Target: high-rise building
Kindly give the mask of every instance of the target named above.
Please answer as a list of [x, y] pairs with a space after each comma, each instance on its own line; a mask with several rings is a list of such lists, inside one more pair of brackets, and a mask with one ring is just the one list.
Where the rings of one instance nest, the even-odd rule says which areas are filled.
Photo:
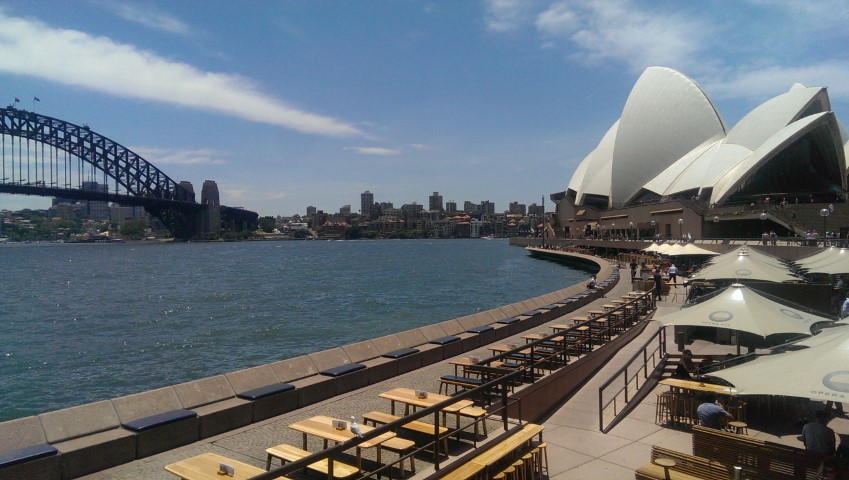
[[312, 216], [316, 215], [317, 211], [317, 208], [313, 206], [308, 206], [306, 210], [306, 215], [308, 216]]
[[480, 207], [480, 213], [484, 215], [495, 215], [495, 207], [494, 203], [487, 200], [481, 202]]
[[361, 206], [360, 213], [365, 217], [370, 217], [371, 210], [374, 203], [374, 195], [368, 190], [361, 194]]
[[429, 205], [428, 209], [431, 211], [436, 211], [443, 212], [443, 200], [441, 194], [440, 196], [438, 192], [434, 192], [429, 198]]
[[345, 205], [341, 207], [339, 213], [341, 215], [350, 215], [351, 213], [351, 206], [349, 205]]
[[[84, 201], [86, 213], [91, 220], [101, 221], [109, 219], [109, 204], [105, 201], [90, 201]], [[84, 181], [81, 186], [82, 190], [104, 193], [108, 193], [108, 185], [90, 181]]]
[[445, 213], [448, 215], [455, 215], [457, 212], [457, 206], [456, 202], [452, 201], [448, 201], [445, 205]]
[[511, 214], [516, 214], [525, 215], [526, 213], [526, 206], [525, 204], [521, 204], [517, 202], [510, 202], [508, 212]]
[[464, 212], [469, 214], [478, 213], [479, 213], [480, 209], [480, 205], [478, 204], [473, 203], [469, 201], [465, 201], [464, 204]]

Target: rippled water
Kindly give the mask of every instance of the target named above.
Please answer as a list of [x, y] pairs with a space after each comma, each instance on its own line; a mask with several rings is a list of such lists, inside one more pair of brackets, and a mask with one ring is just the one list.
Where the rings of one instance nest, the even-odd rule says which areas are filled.
[[501, 240], [411, 240], [407, 241], [285, 242], [75, 245], [63, 244], [0, 244], [0, 379], [0, 421], [192, 380], [368, 339], [457, 317], [546, 293], [581, 281], [587, 274], [558, 264], [531, 258], [524, 250]]

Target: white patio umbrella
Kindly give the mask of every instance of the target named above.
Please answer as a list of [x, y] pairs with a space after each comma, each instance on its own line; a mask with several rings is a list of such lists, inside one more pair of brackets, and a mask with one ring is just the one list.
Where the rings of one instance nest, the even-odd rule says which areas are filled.
[[814, 254], [804, 258], [795, 261], [794, 263], [799, 266], [805, 268], [809, 265], [817, 263], [824, 259], [830, 258], [833, 255], [839, 250], [837, 247], [832, 246], [832, 247], [825, 248]]
[[660, 244], [656, 243], [652, 243], [650, 246], [643, 249], [642, 249], [644, 252], [648, 252], [652, 253], [657, 251], [657, 250], [660, 246]]
[[774, 282], [799, 281], [798, 277], [794, 276], [786, 266], [779, 266], [746, 252], [741, 252], [734, 257], [714, 258], [712, 262], [699, 272], [692, 276], [690, 280], [704, 280], [709, 281], [730, 279], [735, 280], [756, 280]]
[[673, 245], [668, 243], [663, 243], [657, 248], [656, 253], [665, 254], [673, 247]]
[[849, 273], [849, 254], [846, 249], [841, 248], [815, 262], [812, 262], [802, 267], [810, 273], [820, 273], [833, 275]]
[[665, 251], [664, 254], [668, 256], [675, 256], [679, 255], [682, 250], [683, 252], [684, 246], [684, 244], [679, 243], [675, 243], [677, 244], [674, 244]]
[[709, 260], [711, 264], [717, 264], [725, 262], [730, 262], [736, 260], [742, 255], [748, 256], [758, 262], [767, 264], [784, 269], [788, 268], [786, 263], [782, 260], [778, 258], [761, 252], [755, 249], [744, 246], [739, 248], [716, 256]]
[[814, 345], [806, 349], [791, 351], [762, 357], [742, 365], [721, 370], [711, 374], [734, 384], [738, 394], [747, 395], [761, 394], [794, 396], [817, 400], [845, 402], [849, 400], [849, 328], [834, 328], [835, 332], [823, 333], [807, 340]]
[[829, 322], [833, 319], [822, 317], [778, 303], [741, 284], [733, 284], [716, 296], [698, 304], [684, 307], [674, 313], [654, 318], [664, 326], [701, 326], [731, 329], [751, 333], [765, 337], [773, 334], [786, 333], [811, 334], [811, 326], [818, 322]]
[[675, 254], [669, 253], [669, 255], [680, 256], [696, 256], [700, 255], [711, 256], [717, 256], [720, 254], [697, 246], [693, 244], [687, 243], [678, 251]]

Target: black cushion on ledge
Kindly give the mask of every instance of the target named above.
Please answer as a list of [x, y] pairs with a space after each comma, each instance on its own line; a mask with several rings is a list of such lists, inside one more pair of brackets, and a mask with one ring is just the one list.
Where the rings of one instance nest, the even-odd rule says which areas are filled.
[[237, 397], [249, 400], [255, 400], [273, 395], [279, 393], [290, 391], [296, 389], [293, 385], [286, 383], [277, 383], [253, 389], [236, 394]]
[[436, 338], [429, 341], [430, 344], [444, 345], [450, 343], [461, 340], [460, 339], [460, 337], [454, 336], [446, 336], [444, 337]]
[[528, 317], [537, 315], [541, 312], [535, 311], [537, 310], [533, 310], [531, 311], [527, 311], [521, 314], [523, 316], [528, 316]]
[[479, 326], [473, 327], [467, 330], [465, 330], [469, 333], [481, 333], [489, 331], [494, 330], [494, 327], [490, 325], [483, 325]]
[[335, 377], [367, 368], [365, 365], [358, 363], [351, 363], [342, 365], [321, 371], [320, 374], [328, 376]]
[[176, 422], [185, 419], [192, 418], [197, 416], [196, 412], [184, 409], [180, 409], [167, 412], [161, 413], [131, 421], [122, 425], [127, 429], [137, 432], [143, 431], [160, 426]]
[[519, 321], [521, 320], [515, 317], [510, 317], [508, 318], [502, 319], [497, 321], [497, 323], [502, 324], [511, 324]]
[[563, 306], [558, 304], [554, 303], [556, 304], [550, 304], [543, 307], [544, 309], [549, 310], [554, 310], [559, 308]]
[[392, 351], [382, 354], [382, 357], [388, 358], [395, 359], [401, 358], [419, 352], [419, 350], [414, 348], [404, 348]]
[[0, 468], [3, 468], [53, 455], [59, 452], [57, 449], [47, 444], [36, 445], [17, 449], [0, 453]]

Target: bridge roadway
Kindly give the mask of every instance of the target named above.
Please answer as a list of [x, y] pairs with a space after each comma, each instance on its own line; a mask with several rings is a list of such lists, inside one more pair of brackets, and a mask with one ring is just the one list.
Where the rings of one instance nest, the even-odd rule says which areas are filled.
[[[652, 392], [607, 434], [600, 433], [598, 423], [598, 387], [612, 376], [646, 341], [658, 328], [656, 322], [650, 322], [644, 332], [624, 348], [570, 399], [544, 420], [544, 438], [548, 446], [550, 479], [557, 480], [595, 478], [617, 480], [634, 479], [634, 470], [650, 462], [651, 445], [658, 445], [684, 452], [690, 452], [691, 436], [688, 431], [655, 425], [655, 396]], [[163, 470], [165, 465], [206, 452], [212, 452], [259, 467], [265, 468], [265, 448], [284, 442], [300, 446], [301, 436], [287, 427], [291, 423], [315, 415], [327, 415], [339, 418], [347, 418], [372, 410], [388, 410], [388, 401], [378, 398], [378, 393], [398, 386], [434, 391], [438, 390], [440, 376], [454, 372], [453, 366], [445, 361], [258, 423], [192, 444], [83, 477], [90, 480], [147, 479], [176, 480], [174, 476]], [[799, 447], [796, 437], [801, 431], [791, 420], [776, 420], [774, 424], [765, 427], [750, 425], [749, 431], [752, 436]], [[723, 355], [734, 348], [697, 341], [688, 347], [696, 354]], [[617, 297], [630, 290], [628, 269], [621, 269], [622, 281], [608, 294], [608, 298]], [[433, 472], [432, 464], [424, 458], [416, 460], [417, 474], [408, 478], [423, 479]], [[656, 317], [680, 309], [680, 303], [672, 303], [672, 295], [659, 302]], [[838, 432], [849, 432], [849, 419], [837, 418], [829, 425]], [[451, 458], [467, 452], [471, 445], [451, 443]], [[570, 314], [579, 315], [606, 302], [601, 298]], [[489, 352], [486, 347], [462, 355], [488, 356]], [[524, 343], [519, 334], [498, 343]], [[488, 426], [489, 432], [497, 432], [501, 425], [491, 420]], [[321, 444], [311, 439], [310, 450], [318, 450]], [[396, 459], [396, 454], [386, 451], [383, 458]], [[545, 324], [536, 330], [545, 330]]]

